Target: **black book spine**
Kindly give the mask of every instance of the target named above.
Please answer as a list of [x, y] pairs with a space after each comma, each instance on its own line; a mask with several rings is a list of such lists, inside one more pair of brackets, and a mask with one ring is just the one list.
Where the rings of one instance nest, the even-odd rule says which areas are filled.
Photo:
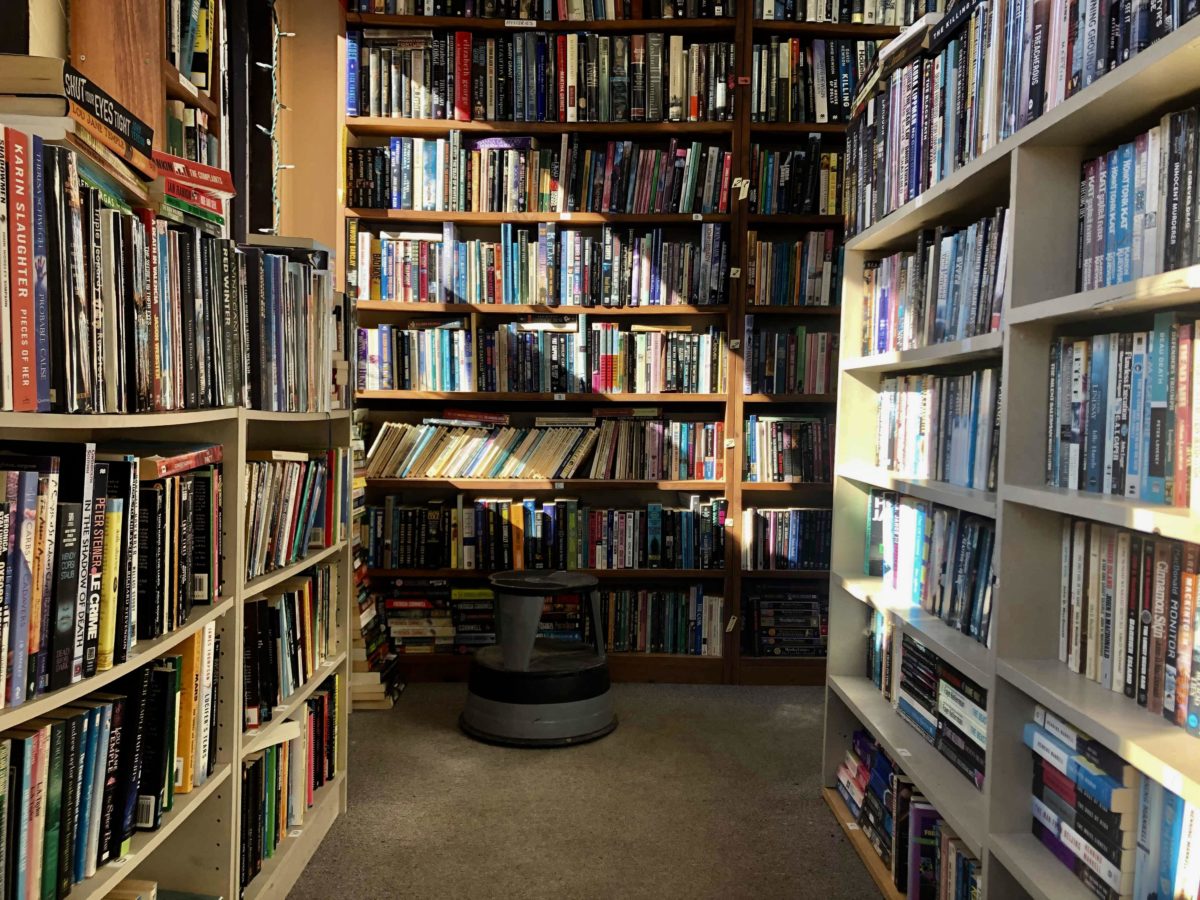
[[97, 859], [97, 866], [102, 865], [112, 858], [111, 851], [114, 834], [120, 831], [120, 813], [117, 808], [121, 767], [122, 748], [126, 723], [125, 718], [127, 700], [124, 696], [113, 699], [112, 708], [111, 727], [105, 767], [105, 779], [102, 789], [101, 812]]
[[113, 859], [122, 855], [122, 846], [136, 831], [138, 797], [144, 770], [144, 751], [152, 686], [153, 668], [144, 666], [129, 676], [120, 759], [120, 765], [110, 851]]
[[178, 240], [180, 272], [179, 287], [181, 302], [184, 404], [186, 408], [194, 409], [199, 406], [197, 353], [198, 353], [195, 293], [194, 287], [196, 278], [194, 267], [196, 263], [192, 249], [191, 235], [186, 229], [175, 230]]
[[167, 745], [167, 729], [171, 722], [167, 707], [168, 698], [173, 701], [174, 670], [165, 668], [151, 669], [148, 665], [138, 672], [147, 672], [146, 692], [141, 701], [141, 745], [138, 761], [141, 776], [132, 795], [136, 802], [136, 813], [133, 823], [137, 830], [156, 830], [161, 823], [162, 798], [168, 753], [174, 752]]
[[[212, 668], [213, 674], [210, 696], [211, 709], [218, 710], [219, 690], [221, 682], [221, 639], [219, 635], [215, 638]], [[208, 760], [205, 776], [211, 777], [215, 768], [217, 752], [218, 717], [214, 714], [210, 719], [208, 734], [205, 736], [208, 742]]]
[[[57, 578], [55, 583], [53, 632], [51, 643], [52, 661], [49, 686], [52, 691], [69, 685], [71, 681], [78, 582], [81, 559], [81, 531], [82, 503], [59, 503], [57, 531]], [[0, 535], [0, 547], [3, 543], [4, 535]], [[4, 574], [0, 571], [0, 585]], [[2, 527], [7, 532], [7, 522]]]
[[180, 507], [178, 511], [179, 531], [179, 543], [176, 560], [179, 576], [170, 629], [176, 628], [187, 619], [191, 609], [193, 549], [193, 535], [194, 531], [193, 514], [194, 510], [193, 497], [195, 480], [193, 475], [189, 474], [179, 478], [179, 491]]
[[96, 673], [99, 630], [99, 611], [102, 586], [103, 560], [103, 549], [105, 533], [105, 514], [107, 506], [107, 488], [109, 464], [105, 462], [96, 462], [94, 468], [95, 498], [92, 505], [92, 527], [87, 559], [89, 577], [88, 582], [84, 644], [84, 677], [91, 677]]

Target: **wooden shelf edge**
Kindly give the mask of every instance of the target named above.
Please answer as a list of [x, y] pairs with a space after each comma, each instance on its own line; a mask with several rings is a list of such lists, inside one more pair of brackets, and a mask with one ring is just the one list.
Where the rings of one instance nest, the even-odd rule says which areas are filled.
[[820, 793], [839, 824], [845, 838], [858, 855], [885, 900], [905, 900], [906, 894], [896, 889], [892, 881], [892, 875], [853, 817], [836, 788], [824, 787]]
[[219, 136], [220, 121], [220, 113], [218, 105], [208, 92], [197, 87], [173, 65], [164, 59], [162, 64], [163, 82], [168, 97], [199, 109], [210, 117], [210, 125], [213, 126], [212, 133]]

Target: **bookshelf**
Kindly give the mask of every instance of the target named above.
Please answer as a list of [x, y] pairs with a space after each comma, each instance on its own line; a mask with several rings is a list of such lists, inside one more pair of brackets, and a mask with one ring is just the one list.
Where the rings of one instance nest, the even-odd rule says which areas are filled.
[[[828, 571], [745, 571], [740, 567], [739, 530], [743, 507], [829, 506], [833, 492], [830, 483], [784, 484], [743, 480], [743, 423], [746, 416], [834, 412], [835, 392], [743, 396], [741, 353], [747, 311], [772, 323], [835, 330], [840, 306], [748, 307], [745, 273], [747, 231], [799, 239], [810, 230], [841, 229], [841, 215], [753, 214], [734, 189], [729, 213], [680, 214], [427, 212], [353, 207], [344, 202], [345, 147], [385, 145], [393, 137], [440, 138], [457, 129], [466, 138], [535, 135], [556, 146], [560, 135], [578, 133], [582, 140], [700, 140], [732, 151], [732, 179], [750, 177], [752, 141], [778, 147], [820, 133], [824, 149], [841, 149], [845, 123], [752, 123], [749, 108], [752, 47], [770, 37], [884, 39], [899, 33], [895, 27], [754, 20], [753, 2], [738, 2], [734, 17], [596, 21], [529, 21], [462, 17], [404, 16], [299, 8], [284, 13], [284, 27], [298, 33], [291, 45], [295, 77], [289, 81], [293, 119], [321, 125], [286, 143], [284, 154], [298, 165], [281, 179], [288, 206], [330, 230], [317, 236], [339, 247], [338, 262], [346, 260], [346, 222], [377, 231], [453, 223], [477, 235], [503, 224], [557, 223], [560, 228], [593, 228], [608, 224], [659, 226], [678, 229], [722, 222], [728, 229], [731, 270], [727, 304], [716, 306], [598, 307], [359, 301], [356, 315], [361, 326], [402, 323], [416, 317], [458, 315], [480, 324], [532, 314], [587, 315], [590, 320], [630, 323], [690, 323], [723, 326], [730, 340], [727, 391], [711, 394], [612, 394], [456, 392], [397, 390], [359, 392], [355, 401], [371, 423], [438, 414], [441, 405], [523, 413], [559, 411], [588, 414], [592, 406], [661, 405], [665, 417], [702, 412], [725, 423], [724, 481], [417, 479], [372, 479], [368, 484], [368, 502], [395, 492], [414, 502], [461, 491], [478, 496], [551, 497], [562, 492], [588, 502], [621, 507], [656, 500], [674, 506], [683, 492], [728, 500], [725, 570], [622, 570], [596, 571], [603, 585], [650, 579], [665, 586], [690, 582], [721, 587], [727, 624], [721, 659], [660, 654], [613, 654], [614, 678], [643, 681], [819, 684], [823, 681], [824, 660], [743, 656], [741, 597], [752, 586], [777, 587], [789, 582], [824, 589]], [[469, 32], [487, 38], [530, 31], [630, 34], [651, 31], [684, 35], [685, 41], [732, 41], [737, 56], [735, 117], [730, 121], [537, 123], [346, 116], [346, 30], [360, 27]], [[466, 661], [434, 655], [402, 657], [405, 679], [462, 679]], [[467, 574], [456, 570], [374, 570], [385, 577], [455, 577]], [[319, 151], [306, 144], [310, 134], [322, 143]], [[331, 54], [330, 31], [340, 36]], [[340, 198], [330, 210], [327, 195]]]
[[[1149, 326], [1155, 311], [1198, 312], [1200, 274], [1194, 266], [1097, 289], [1075, 290], [1080, 162], [1155, 125], [1162, 113], [1194, 104], [1200, 84], [1193, 62], [1200, 47], [1200, 22], [1190, 20], [847, 241], [838, 404], [834, 524], [824, 763], [825, 785], [837, 787], [836, 771], [856, 728], [869, 730], [982, 862], [985, 897], [1082, 898], [1093, 895], [1030, 831], [1030, 754], [1021, 737], [1037, 703], [1085, 732], [1149, 777], [1192, 802], [1200, 795], [1200, 766], [1194, 737], [1128, 698], [1072, 671], [1058, 659], [1062, 519], [1067, 516], [1159, 537], [1195, 542], [1200, 534], [1200, 507], [1172, 508], [1114, 496], [1045, 486], [1049, 346], [1059, 337]], [[862, 314], [852, 299], [863, 296], [863, 263], [902, 249], [912, 250], [921, 229], [973, 223], [999, 206], [1007, 206], [1012, 238], [1003, 262], [1008, 272], [1001, 327], [994, 333], [903, 351], [861, 356]], [[863, 575], [869, 489], [882, 488], [996, 519], [996, 558], [990, 646], [979, 643], [936, 617], [888, 595], [879, 579]], [[898, 373], [955, 373], [1000, 365], [1000, 457], [994, 493], [883, 472], [875, 466], [876, 401], [883, 379]], [[878, 611], [892, 620], [893, 661], [899, 661], [901, 635], [911, 636], [987, 690], [987, 778], [980, 792], [900, 717], [863, 668], [865, 625]], [[869, 868], [880, 861], [869, 849], [863, 855]]]

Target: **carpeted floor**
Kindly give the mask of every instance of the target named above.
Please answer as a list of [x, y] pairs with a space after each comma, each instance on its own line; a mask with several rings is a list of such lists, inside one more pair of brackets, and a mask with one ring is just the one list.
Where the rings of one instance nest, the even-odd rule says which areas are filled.
[[615, 689], [620, 726], [612, 735], [594, 744], [561, 750], [532, 751], [489, 747], [464, 738], [456, 726], [465, 686], [414, 684], [391, 712], [363, 712], [350, 717], [350, 810], [335, 825], [290, 897], [296, 900], [339, 898], [596, 898], [870, 898], [878, 893], [819, 796], [823, 698], [821, 688], [759, 688], [716, 686], [618, 685]]

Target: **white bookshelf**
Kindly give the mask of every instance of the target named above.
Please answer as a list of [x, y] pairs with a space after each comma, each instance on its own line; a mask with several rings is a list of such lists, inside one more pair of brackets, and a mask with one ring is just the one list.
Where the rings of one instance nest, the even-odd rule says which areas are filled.
[[[155, 640], [138, 642], [126, 663], [14, 708], [0, 710], [0, 730], [13, 728], [93, 692], [106, 690], [121, 677], [173, 649], [210, 622], [215, 622], [221, 646], [216, 765], [212, 777], [189, 794], [179, 795], [157, 831], [135, 833], [130, 854], [99, 868], [96, 875], [72, 887], [71, 897], [102, 898], [126, 878], [154, 879], [167, 886], [231, 898], [239, 896], [239, 854], [241, 827], [241, 761], [269, 743], [281, 720], [295, 712], [328, 676], [339, 673], [337, 704], [338, 776], [319, 791], [301, 829], [290, 831], [271, 862], [249, 887], [245, 896], [284, 898], [336, 817], [345, 811], [350, 669], [348, 660], [352, 575], [347, 540], [310, 554], [298, 562], [249, 582], [244, 576], [245, 480], [247, 451], [257, 449], [323, 450], [350, 446], [350, 413], [268, 413], [234, 408], [167, 413], [115, 415], [0, 414], [0, 438], [72, 442], [128, 439], [220, 443], [222, 447], [223, 586], [217, 604], [195, 607], [182, 627]], [[322, 562], [335, 568], [335, 654], [276, 711], [272, 723], [253, 734], [242, 731], [243, 605], [270, 593], [273, 586]]]
[[[1045, 485], [1049, 347], [1058, 334], [1104, 329], [1105, 319], [1135, 321], [1163, 309], [1200, 309], [1200, 266], [1149, 276], [1120, 286], [1074, 292], [1080, 161], [1149, 127], [1167, 110], [1184, 107], [1200, 93], [1200, 21], [1194, 19], [852, 239], [846, 245], [839, 385], [824, 772], [825, 784], [833, 787], [853, 730], [861, 726], [873, 734], [983, 862], [983, 884], [986, 897], [1081, 900], [1091, 894], [1030, 832], [1031, 756], [1020, 735], [1036, 704], [1042, 704], [1089, 733], [1147, 775], [1194, 802], [1200, 802], [1200, 741], [1125, 697], [1073, 673], [1058, 661], [1061, 520], [1067, 515], [1181, 540], [1200, 541], [1200, 514]], [[1006, 205], [1011, 231], [1003, 325], [997, 333], [910, 351], [862, 356], [862, 264], [901, 249], [913, 249], [921, 228], [973, 222]], [[870, 489], [889, 489], [997, 519], [997, 536], [991, 646], [984, 646], [922, 610], [913, 610], [888, 595], [880, 579], [862, 574]], [[875, 464], [876, 400], [882, 381], [894, 373], [975, 369], [1001, 365], [1002, 414], [997, 490], [989, 493], [882, 471]], [[903, 720], [866, 675], [866, 627], [877, 609], [891, 617], [897, 671], [901, 636], [908, 633], [988, 690], [988, 750], [985, 789], [979, 792]]]

